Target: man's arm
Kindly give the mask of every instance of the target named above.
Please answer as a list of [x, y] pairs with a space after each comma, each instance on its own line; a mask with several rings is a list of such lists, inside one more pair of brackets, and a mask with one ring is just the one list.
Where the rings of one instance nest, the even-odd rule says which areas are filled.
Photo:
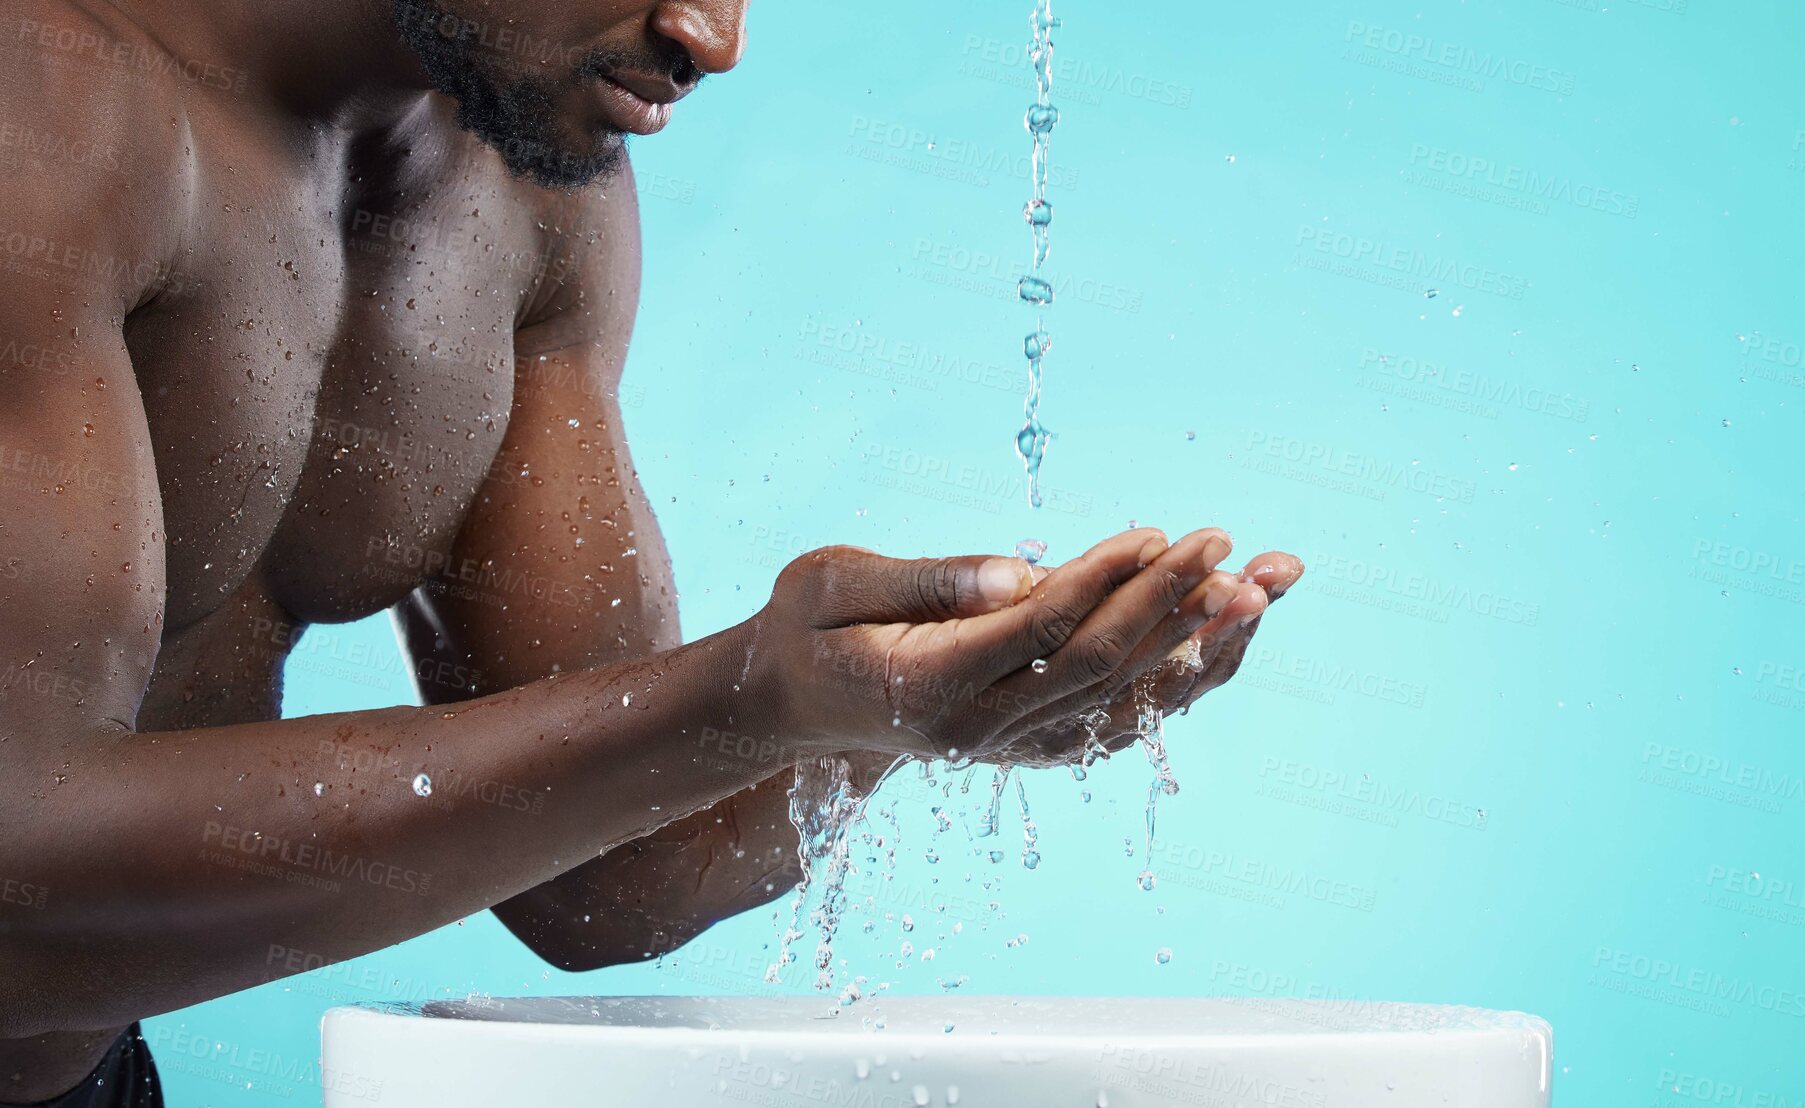
[[[124, 336], [125, 318], [156, 296], [141, 280], [178, 255], [183, 195], [148, 195], [186, 180], [178, 154], [157, 165], [155, 137], [173, 131], [158, 109], [96, 116], [90, 99], [46, 76], [49, 87], [24, 95], [26, 76], [3, 83], [36, 128], [134, 144], [144, 175], [128, 185], [109, 175], [12, 175], [5, 202], [7, 227], [46, 243], [0, 276], [0, 338], [8, 349], [48, 352], [0, 366], [0, 749], [0, 880], [35, 891], [30, 904], [0, 902], [0, 1038], [111, 1026], [241, 989], [290, 972], [269, 955], [278, 946], [332, 961], [378, 949], [455, 920], [548, 880], [584, 859], [757, 783], [779, 766], [704, 762], [682, 739], [707, 727], [759, 729], [753, 693], [732, 690], [747, 653], [742, 629], [630, 664], [584, 670], [471, 701], [456, 711], [405, 708], [201, 730], [138, 734], [135, 721], [163, 636], [165, 580], [162, 504], [147, 426]], [[460, 806], [454, 817], [416, 796], [410, 777], [420, 765], [446, 790], [460, 780], [505, 782], [545, 798], [534, 818], [500, 806]]]
[[[641, 227], [630, 173], [615, 184], [570, 198], [552, 229], [558, 239], [547, 272], [562, 278], [516, 335], [515, 390], [507, 434], [440, 581], [420, 590], [395, 612], [425, 704], [447, 704], [565, 672], [645, 658], [681, 643], [674, 579], [662, 536], [629, 454], [617, 396], [638, 299]], [[782, 895], [797, 882], [796, 833], [788, 821], [787, 770], [495, 907], [496, 915], [534, 951], [559, 968], [574, 971], [633, 961], [673, 950], [714, 923]], [[715, 761], [735, 759], [750, 748], [731, 728], [711, 726], [685, 738], [696, 755]], [[475, 583], [467, 567], [484, 567], [483, 581], [534, 581], [534, 600]], [[861, 755], [859, 769], [873, 777], [890, 760]]]

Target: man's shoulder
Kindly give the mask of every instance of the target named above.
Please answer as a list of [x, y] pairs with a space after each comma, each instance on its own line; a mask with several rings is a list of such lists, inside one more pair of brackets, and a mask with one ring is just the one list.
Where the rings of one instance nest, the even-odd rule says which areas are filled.
[[[7, 203], [0, 217], [0, 248], [32, 255], [11, 261], [36, 262], [46, 253], [128, 259], [134, 264], [109, 267], [127, 272], [155, 272], [141, 263], [168, 255], [180, 234], [175, 214], [185, 210], [193, 143], [183, 96], [181, 68], [149, 35], [111, 7], [68, 0], [12, 0], [0, 17], [0, 172], [8, 181]], [[128, 298], [146, 290], [121, 288]]]
[[522, 327], [556, 332], [559, 342], [593, 340], [629, 329], [638, 298], [641, 264], [641, 231], [637, 189], [631, 165], [624, 161], [618, 173], [580, 190], [557, 192], [516, 180], [521, 202], [533, 213], [541, 230], [544, 261]]

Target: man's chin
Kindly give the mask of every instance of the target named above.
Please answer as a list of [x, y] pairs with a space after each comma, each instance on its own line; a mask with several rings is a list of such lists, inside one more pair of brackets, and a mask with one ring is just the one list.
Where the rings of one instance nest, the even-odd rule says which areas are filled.
[[485, 141], [499, 154], [511, 174], [547, 189], [570, 191], [580, 189], [617, 175], [627, 162], [626, 135], [617, 131], [604, 131], [596, 134], [584, 151], [574, 150], [556, 141], [515, 137], [499, 140], [485, 136]]

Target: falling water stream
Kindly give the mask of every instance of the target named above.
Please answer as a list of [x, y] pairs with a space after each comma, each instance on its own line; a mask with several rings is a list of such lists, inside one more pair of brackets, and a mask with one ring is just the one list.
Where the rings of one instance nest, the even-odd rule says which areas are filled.
[[[1038, 0], [1030, 20], [1033, 38], [1028, 52], [1035, 71], [1037, 100], [1027, 111], [1024, 121], [1032, 140], [1031, 173], [1032, 194], [1024, 208], [1024, 217], [1032, 232], [1033, 250], [1030, 272], [1019, 281], [1019, 298], [1041, 310], [1054, 302], [1054, 286], [1042, 275], [1050, 250], [1050, 229], [1054, 210], [1047, 198], [1050, 136], [1060, 117], [1051, 100], [1053, 48], [1052, 32], [1059, 26], [1051, 11], [1052, 0]], [[1037, 311], [1035, 330], [1024, 339], [1024, 353], [1029, 364], [1024, 426], [1017, 434], [1016, 447], [1025, 467], [1030, 503], [1035, 509], [1041, 507], [1040, 472], [1050, 434], [1039, 419], [1043, 374], [1043, 362], [1052, 344], [1042, 313]]]
[[[797, 959], [791, 948], [805, 936], [804, 915], [819, 935], [814, 960], [817, 989], [831, 989], [835, 984], [833, 940], [847, 907], [847, 880], [854, 871], [853, 830], [865, 817], [870, 794], [860, 794], [852, 781], [851, 766], [844, 758], [826, 757], [798, 765], [790, 794], [790, 817], [798, 833], [798, 855], [802, 873], [776, 959], [765, 972], [768, 983], [779, 983], [784, 968]], [[1052, 0], [1036, 0], [1030, 19], [1032, 36], [1028, 56], [1034, 67], [1037, 97], [1023, 119], [1032, 140], [1032, 194], [1023, 211], [1034, 238], [1031, 268], [1019, 281], [1019, 299], [1036, 308], [1035, 328], [1024, 341], [1028, 378], [1024, 425], [1016, 437], [1017, 451], [1024, 464], [1031, 506], [1042, 507], [1040, 472], [1050, 434], [1039, 419], [1044, 360], [1052, 346], [1043, 311], [1054, 301], [1054, 284], [1045, 276], [1053, 208], [1047, 197], [1050, 136], [1060, 117], [1051, 100], [1054, 31], [1061, 26], [1052, 13]], [[1155, 773], [1148, 789], [1145, 817], [1145, 864], [1136, 881], [1146, 891], [1155, 887], [1151, 864], [1158, 798], [1180, 791], [1167, 758], [1161, 709], [1144, 680], [1132, 689], [1138, 741]], [[1038, 830], [1031, 815], [1023, 776], [1008, 765], [993, 766], [987, 803], [973, 841], [1000, 836], [1003, 803], [1012, 778], [1023, 831], [1022, 866], [1031, 870], [1039, 866]], [[1077, 782], [1087, 781], [1089, 767], [1109, 755], [1100, 733], [1110, 716], [1099, 708], [1079, 718], [1087, 740], [1069, 770]], [[873, 792], [907, 763], [918, 765], [925, 781], [936, 782], [934, 767], [901, 758], [883, 775]], [[866, 837], [893, 866], [897, 840], [867, 832]], [[1023, 540], [1016, 553], [1036, 564], [1047, 547], [1037, 540]], [[948, 771], [964, 770], [959, 792], [969, 793], [976, 766], [965, 763], [942, 767]], [[861, 998], [860, 977], [840, 992], [843, 1007]], [[935, 806], [936, 838], [953, 824], [944, 807]], [[992, 846], [976, 850], [994, 864], [1003, 862], [1008, 853]], [[1195, 643], [1176, 664], [1199, 665]], [[913, 931], [913, 921], [904, 914], [901, 930]], [[900, 943], [904, 957], [913, 952], [911, 942]], [[935, 848], [929, 848], [929, 863], [939, 861]], [[1046, 664], [1036, 662], [1035, 672], [1045, 672]], [[817, 907], [808, 908], [819, 888]], [[951, 778], [943, 791], [950, 799]]]

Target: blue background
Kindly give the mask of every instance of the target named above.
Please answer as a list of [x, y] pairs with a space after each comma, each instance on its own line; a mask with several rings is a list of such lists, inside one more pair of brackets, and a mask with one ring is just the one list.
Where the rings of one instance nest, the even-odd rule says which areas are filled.
[[[1805, 528], [1800, 525], [1805, 157], [1804, 9], [1773, 0], [1300, 4], [1060, 3], [1052, 268], [1061, 285], [1047, 370], [1048, 508], [1028, 510], [1014, 453], [1029, 314], [1011, 295], [1027, 258], [1027, 3], [766, 1], [754, 7], [748, 60], [683, 106], [669, 133], [635, 147], [647, 239], [644, 302], [622, 394], [633, 449], [674, 555], [690, 638], [746, 618], [794, 553], [838, 541], [903, 555], [999, 550], [1039, 537], [1058, 561], [1132, 520], [1170, 529], [1225, 525], [1244, 554], [1287, 547], [1312, 570], [1267, 622], [1240, 678], [1168, 728], [1181, 794], [1161, 806], [1154, 892], [1136, 888], [1149, 767], [1131, 752], [1078, 785], [1062, 770], [1028, 777], [1044, 864], [1021, 868], [1013, 800], [1004, 810], [1005, 863], [992, 865], [959, 827], [936, 838], [923, 782], [897, 781], [898, 863], [888, 879], [869, 865], [840, 948], [852, 970], [904, 992], [1127, 994], [1240, 994], [1457, 1003], [1536, 1012], [1556, 1027], [1556, 1097], [1571, 1105], [1805, 1101], [1805, 676]], [[272, 1105], [317, 1101], [317, 1018], [331, 1004], [489, 994], [758, 992], [778, 926], [764, 910], [723, 925], [665, 963], [574, 976], [548, 970], [485, 914], [391, 950], [147, 1022], [173, 1104]], [[412, 698], [386, 620], [311, 631], [288, 668], [290, 715], [394, 704]], [[899, 958], [905, 912], [916, 953]]]

